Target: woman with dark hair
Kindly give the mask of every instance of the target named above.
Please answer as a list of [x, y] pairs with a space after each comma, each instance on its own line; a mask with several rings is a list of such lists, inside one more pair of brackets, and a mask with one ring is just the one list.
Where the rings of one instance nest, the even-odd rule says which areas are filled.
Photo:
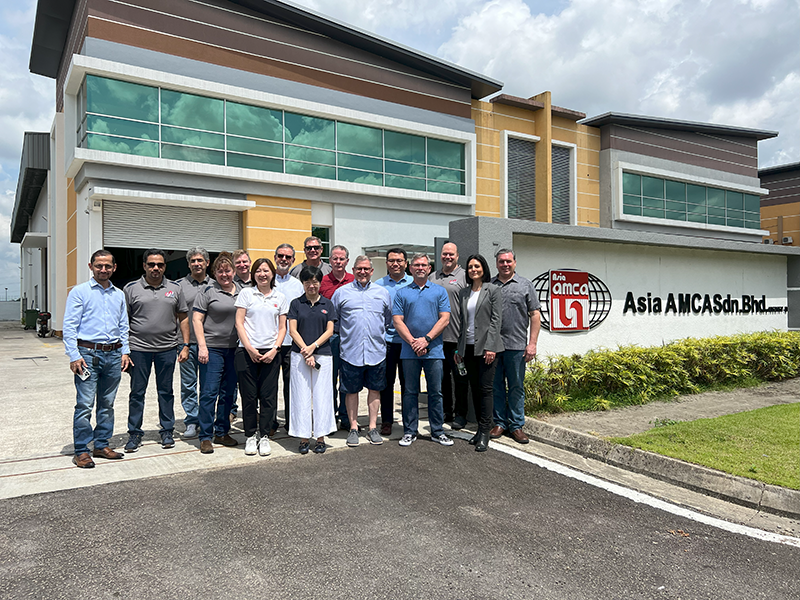
[[461, 326], [456, 359], [465, 365], [471, 390], [475, 414], [478, 419], [478, 431], [470, 441], [479, 453], [488, 450], [489, 434], [492, 427], [493, 403], [493, 385], [496, 353], [502, 352], [504, 348], [500, 334], [502, 323], [502, 301], [501, 290], [490, 282], [490, 274], [487, 262], [482, 255], [476, 254], [469, 257], [466, 264], [467, 280], [469, 286], [459, 291], [459, 298], [461, 313]]
[[332, 366], [332, 355], [329, 341], [333, 333], [334, 325], [331, 301], [319, 294], [322, 272], [318, 267], [305, 266], [298, 275], [306, 293], [291, 301], [288, 314], [289, 330], [292, 339], [290, 377], [290, 412], [289, 435], [302, 439], [299, 448], [301, 454], [309, 453], [309, 438], [316, 435], [315, 453], [324, 453], [326, 448], [324, 437], [337, 430], [333, 407]]
[[230, 414], [236, 393], [236, 375], [234, 365], [234, 357], [238, 340], [235, 325], [235, 304], [240, 288], [234, 281], [234, 265], [231, 253], [221, 252], [212, 265], [213, 281], [197, 294], [193, 306], [192, 324], [197, 338], [200, 392], [198, 417], [200, 433], [201, 453], [208, 454], [213, 453], [212, 434], [214, 443], [232, 447], [239, 444], [230, 434]]
[[288, 312], [288, 302], [282, 294], [274, 289], [276, 270], [270, 259], [259, 258], [251, 266], [251, 277], [254, 287], [243, 288], [235, 303], [236, 309], [235, 324], [239, 339], [239, 347], [236, 351], [235, 364], [242, 401], [242, 415], [246, 439], [245, 454], [267, 456], [271, 451], [269, 440], [270, 429], [276, 418], [278, 382], [280, 363], [276, 358], [286, 333], [286, 316]]

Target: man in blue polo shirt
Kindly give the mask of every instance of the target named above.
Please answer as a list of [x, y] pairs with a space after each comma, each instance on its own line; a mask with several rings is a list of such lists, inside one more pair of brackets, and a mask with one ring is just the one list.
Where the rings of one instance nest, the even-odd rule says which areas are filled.
[[445, 446], [453, 445], [453, 441], [444, 434], [443, 427], [444, 418], [441, 386], [444, 354], [441, 334], [449, 323], [450, 306], [446, 290], [442, 287], [429, 282], [430, 262], [427, 254], [422, 253], [413, 255], [411, 263], [412, 284], [398, 290], [393, 304], [393, 320], [395, 328], [403, 343], [400, 356], [403, 366], [406, 383], [406, 389], [402, 397], [402, 411], [404, 434], [399, 443], [402, 446], [410, 446], [416, 439], [418, 431], [418, 402], [421, 370], [425, 370], [428, 398], [428, 414], [433, 440]]

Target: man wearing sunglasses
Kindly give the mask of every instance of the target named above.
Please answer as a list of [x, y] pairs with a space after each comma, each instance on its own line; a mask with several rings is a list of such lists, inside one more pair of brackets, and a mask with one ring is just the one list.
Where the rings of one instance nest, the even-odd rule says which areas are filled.
[[[151, 370], [155, 366], [159, 413], [161, 444], [165, 449], [174, 447], [174, 404], [173, 381], [176, 358], [180, 364], [189, 358], [189, 322], [187, 318], [188, 309], [180, 285], [165, 278], [166, 256], [164, 250], [150, 249], [144, 252], [143, 259], [144, 276], [124, 286], [130, 324], [131, 391], [129, 398], [128, 430], [129, 439], [125, 446], [125, 453], [136, 452], [142, 444], [144, 401]], [[178, 330], [182, 339], [179, 345]]]
[[294, 277], [299, 278], [300, 273], [305, 266], [313, 266], [321, 269], [323, 277], [332, 271], [332, 267], [322, 261], [323, 247], [320, 238], [313, 236], [309, 236], [304, 241], [304, 251], [307, 259], [294, 267], [289, 273]]

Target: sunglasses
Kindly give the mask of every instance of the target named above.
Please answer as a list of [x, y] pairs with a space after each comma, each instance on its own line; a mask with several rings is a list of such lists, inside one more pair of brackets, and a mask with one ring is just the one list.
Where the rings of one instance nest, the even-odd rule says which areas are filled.
[[278, 259], [291, 260], [294, 258], [293, 255], [280, 254], [276, 254], [276, 258]]
[[165, 268], [165, 263], [152, 262], [148, 262], [147, 261], [146, 266], [150, 268]]
[[320, 246], [305, 246], [305, 251], [313, 251], [318, 252], [322, 250], [322, 247]]

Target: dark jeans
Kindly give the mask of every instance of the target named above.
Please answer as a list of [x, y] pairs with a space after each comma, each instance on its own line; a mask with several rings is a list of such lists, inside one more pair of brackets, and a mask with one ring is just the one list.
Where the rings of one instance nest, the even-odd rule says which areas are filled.
[[[274, 421], [277, 410], [278, 375], [280, 370], [279, 352], [271, 363], [259, 362], [255, 364], [245, 349], [240, 347], [236, 351], [234, 362], [239, 384], [239, 389], [242, 399], [242, 414], [245, 436], [250, 437], [258, 432], [262, 437], [267, 436]], [[257, 349], [263, 354], [267, 350]]]
[[464, 363], [467, 370], [467, 380], [472, 392], [473, 405], [475, 414], [478, 421], [479, 431], [487, 432], [492, 428], [493, 418], [493, 400], [495, 371], [497, 360], [495, 359], [490, 365], [486, 364], [483, 356], [474, 356], [474, 345], [467, 345], [465, 350]]
[[156, 383], [159, 411], [160, 433], [172, 433], [174, 428], [174, 404], [173, 381], [175, 366], [177, 358], [177, 347], [159, 352], [148, 352], [131, 350], [130, 357], [133, 363], [131, 370], [131, 389], [129, 397], [128, 433], [141, 435], [145, 434], [142, 429], [145, 395], [152, 367], [155, 366]]
[[[289, 426], [290, 410], [290, 378], [291, 356], [291, 345], [283, 345], [280, 349], [278, 354], [273, 362], [277, 361], [280, 365], [283, 388], [284, 412], [286, 429], [288, 430]], [[277, 406], [276, 409], [276, 415], [271, 428], [278, 429], [279, 425], [277, 419]]]
[[381, 422], [390, 424], [394, 422], [394, 385], [397, 374], [399, 374], [401, 390], [401, 394], [404, 394], [406, 389], [405, 376], [400, 359], [400, 355], [402, 347], [402, 343], [387, 343], [386, 362], [385, 374], [386, 376], [386, 385], [380, 394], [381, 414]]
[[347, 414], [345, 400], [347, 394], [343, 391], [337, 391], [340, 369], [341, 358], [340, 357], [340, 347], [341, 343], [339, 334], [334, 334], [330, 339], [333, 361], [333, 393], [334, 411], [335, 417], [338, 412], [338, 418], [345, 429], [349, 429], [350, 425], [349, 418]]
[[212, 436], [223, 436], [230, 431], [230, 412], [235, 398], [237, 385], [236, 374], [234, 364], [235, 348], [215, 348], [208, 348], [209, 358], [206, 364], [200, 363], [199, 369], [200, 389], [199, 412], [199, 440], [210, 440]]
[[449, 342], [444, 342], [443, 347], [445, 358], [443, 366], [442, 386], [443, 406], [446, 422], [453, 416], [461, 416], [466, 419], [468, 412], [468, 400], [469, 388], [467, 378], [460, 376], [454, 360], [454, 355], [457, 349], [457, 343]]

